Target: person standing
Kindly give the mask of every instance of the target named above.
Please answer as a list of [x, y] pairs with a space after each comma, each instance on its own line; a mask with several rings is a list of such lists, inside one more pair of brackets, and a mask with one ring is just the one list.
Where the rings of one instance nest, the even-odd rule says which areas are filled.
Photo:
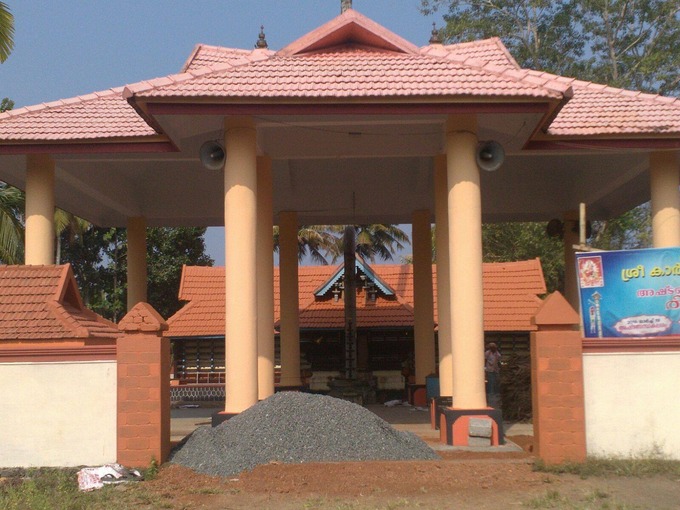
[[500, 394], [500, 365], [501, 355], [496, 344], [492, 342], [489, 343], [485, 352], [485, 362], [486, 388], [487, 400], [494, 397], [497, 398]]

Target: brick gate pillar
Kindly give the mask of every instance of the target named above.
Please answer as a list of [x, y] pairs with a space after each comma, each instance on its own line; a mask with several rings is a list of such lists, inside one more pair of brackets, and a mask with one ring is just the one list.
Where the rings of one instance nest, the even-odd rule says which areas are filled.
[[159, 464], [167, 460], [170, 450], [170, 390], [169, 383], [170, 361], [170, 339], [162, 337], [162, 332], [168, 328], [167, 324], [157, 312], [147, 303], [137, 303], [119, 323], [119, 329], [125, 334], [117, 340], [117, 376], [118, 384], [117, 397], [118, 407], [117, 430], [117, 462], [123, 465], [135, 467], [147, 467], [154, 458]]
[[579, 316], [559, 292], [555, 292], [546, 298], [533, 319], [539, 330], [531, 333], [531, 363], [534, 445], [535, 454], [547, 464], [558, 464], [564, 462], [583, 462], [586, 457], [582, 342], [580, 331], [575, 327], [579, 322]]

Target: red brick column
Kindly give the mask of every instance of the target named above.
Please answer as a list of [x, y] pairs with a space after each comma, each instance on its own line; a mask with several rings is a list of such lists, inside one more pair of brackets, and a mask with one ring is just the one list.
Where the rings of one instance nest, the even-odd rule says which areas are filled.
[[166, 461], [170, 450], [170, 393], [169, 382], [170, 360], [170, 348], [169, 339], [162, 337], [162, 332], [168, 328], [167, 324], [151, 306], [145, 303], [138, 303], [120, 322], [119, 327], [125, 334], [118, 339], [117, 346], [118, 413], [117, 424], [117, 462], [123, 465], [134, 467], [148, 467], [153, 458], [160, 463]]
[[531, 361], [534, 445], [535, 452], [546, 464], [556, 464], [564, 462], [583, 462], [586, 456], [583, 376], [582, 341], [580, 332], [575, 328], [579, 321], [578, 315], [558, 291], [547, 297], [532, 321], [538, 326], [538, 331], [531, 333]]

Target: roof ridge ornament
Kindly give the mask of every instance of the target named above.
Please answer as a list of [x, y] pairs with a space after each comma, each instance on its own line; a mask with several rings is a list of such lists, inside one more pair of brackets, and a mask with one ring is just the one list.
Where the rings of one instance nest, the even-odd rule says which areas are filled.
[[442, 40], [440, 35], [440, 31], [436, 28], [436, 24], [434, 21], [432, 24], [433, 28], [431, 32], [431, 36], [429, 40], [430, 45], [431, 44], [442, 44]]
[[352, 0], [341, 0], [341, 14], [350, 9], [352, 9]]
[[259, 35], [258, 34], [258, 39], [255, 45], [255, 48], [260, 49], [266, 49], [268, 48], [268, 44], [266, 40], [264, 31], [264, 27], [265, 26], [261, 25], [261, 29]]

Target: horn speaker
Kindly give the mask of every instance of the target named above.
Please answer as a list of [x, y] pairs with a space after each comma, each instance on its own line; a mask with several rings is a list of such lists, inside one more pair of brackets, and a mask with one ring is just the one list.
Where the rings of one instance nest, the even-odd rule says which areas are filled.
[[505, 152], [502, 146], [498, 142], [492, 141], [488, 141], [484, 142], [481, 142], [478, 147], [476, 158], [477, 163], [480, 169], [491, 172], [499, 169], [505, 159]]
[[225, 151], [223, 145], [216, 141], [208, 141], [202, 145], [199, 152], [202, 165], [209, 170], [219, 170], [224, 166], [225, 158]]

